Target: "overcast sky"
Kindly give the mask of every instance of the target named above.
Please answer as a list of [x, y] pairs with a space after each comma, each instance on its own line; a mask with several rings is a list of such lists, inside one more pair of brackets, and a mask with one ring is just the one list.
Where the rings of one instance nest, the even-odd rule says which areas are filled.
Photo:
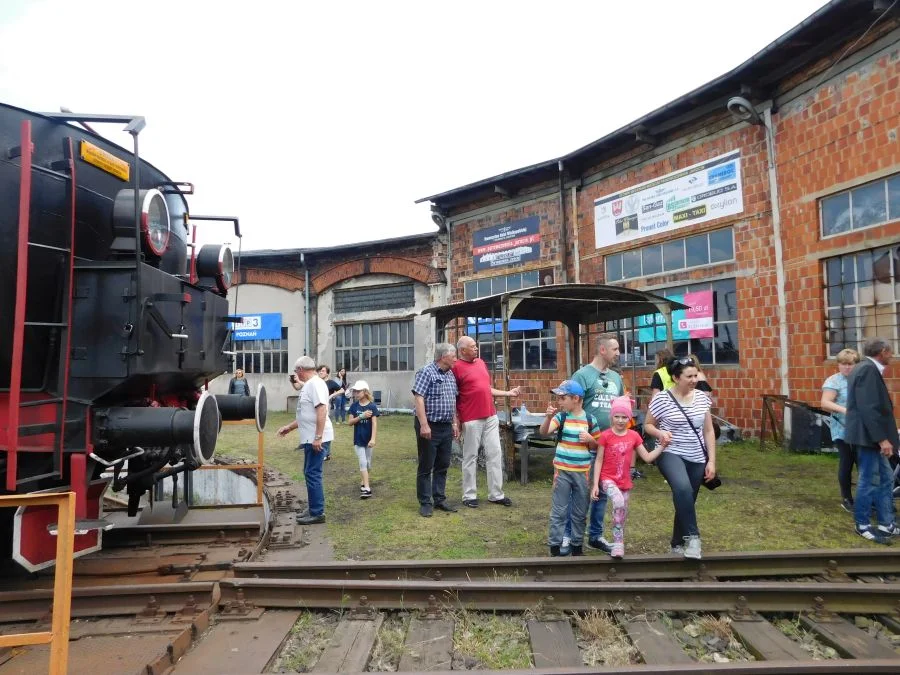
[[[98, 0], [1, 0], [0, 5], [0, 101], [36, 110], [57, 110], [62, 105], [79, 112], [143, 114], [148, 120], [141, 137], [141, 154], [173, 179], [194, 182], [193, 213], [239, 215], [244, 233], [243, 250], [334, 245], [432, 231], [428, 204], [414, 205], [416, 199], [569, 152], [600, 137], [737, 66], [823, 5], [822, 0], [756, 0], [746, 3], [700, 0], [588, 1], [303, 2], [160, 0], [150, 3]], [[205, 234], [205, 241], [234, 239], [224, 227]], [[112, 127], [107, 136], [127, 146], [131, 139]]]

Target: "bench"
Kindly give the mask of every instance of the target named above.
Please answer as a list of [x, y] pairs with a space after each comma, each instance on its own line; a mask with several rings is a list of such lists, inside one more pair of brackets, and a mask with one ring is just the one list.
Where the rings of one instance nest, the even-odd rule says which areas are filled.
[[528, 463], [530, 455], [541, 454], [549, 454], [552, 456], [555, 452], [557, 442], [555, 434], [546, 436], [542, 436], [533, 432], [532, 434], [527, 434], [519, 441], [520, 477], [520, 481], [522, 485], [526, 485], [528, 481]]

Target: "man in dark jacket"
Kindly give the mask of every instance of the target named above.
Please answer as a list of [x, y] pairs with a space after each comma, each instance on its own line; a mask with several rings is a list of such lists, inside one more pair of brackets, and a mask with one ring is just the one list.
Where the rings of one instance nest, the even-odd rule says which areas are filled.
[[244, 375], [244, 370], [239, 368], [235, 372], [235, 377], [230, 380], [228, 392], [230, 394], [235, 394], [245, 396], [250, 396], [250, 391], [249, 384]]
[[[895, 521], [892, 493], [893, 477], [888, 459], [896, 452], [900, 444], [893, 406], [883, 375], [892, 355], [892, 348], [888, 340], [874, 338], [866, 341], [863, 352], [865, 357], [853, 370], [848, 379], [847, 410], [845, 428], [845, 441], [853, 446], [856, 452], [858, 469], [858, 482], [855, 509], [856, 532], [865, 539], [884, 544], [889, 543], [892, 536], [900, 535], [900, 530]], [[878, 527], [871, 526], [871, 511], [874, 503], [877, 517]]]

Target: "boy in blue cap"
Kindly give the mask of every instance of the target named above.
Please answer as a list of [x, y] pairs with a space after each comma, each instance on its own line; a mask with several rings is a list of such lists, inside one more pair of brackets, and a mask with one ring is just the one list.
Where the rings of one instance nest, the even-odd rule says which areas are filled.
[[551, 556], [559, 556], [570, 504], [571, 540], [571, 555], [576, 556], [583, 555], [583, 541], [587, 505], [589, 500], [589, 472], [592, 460], [591, 450], [596, 448], [602, 430], [596, 419], [587, 415], [583, 408], [584, 388], [575, 380], [566, 380], [550, 392], [557, 396], [557, 405], [549, 404], [540, 432], [545, 435], [556, 432], [558, 440], [553, 462], [554, 476], [548, 541]]

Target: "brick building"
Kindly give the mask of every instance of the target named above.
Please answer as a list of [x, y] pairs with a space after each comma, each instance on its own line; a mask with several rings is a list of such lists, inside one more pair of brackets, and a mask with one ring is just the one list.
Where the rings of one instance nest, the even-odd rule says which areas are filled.
[[[677, 354], [697, 353], [716, 391], [719, 412], [749, 433], [758, 433], [762, 393], [783, 394], [808, 402], [819, 401], [823, 379], [836, 370], [834, 355], [845, 346], [858, 348], [864, 338], [876, 335], [892, 339], [897, 352], [900, 322], [900, 14], [871, 1], [832, 2], [734, 70], [590, 144], [560, 158], [516, 170], [425, 198], [449, 239], [449, 299], [454, 302], [546, 281], [620, 284], [682, 299], [694, 308], [674, 336]], [[526, 324], [511, 328], [510, 359], [513, 384], [525, 384], [527, 406], [540, 410], [547, 404], [547, 389], [579, 365], [567, 362], [563, 326]], [[648, 317], [635, 325], [607, 326], [618, 331], [625, 360], [624, 375], [639, 386], [648, 385], [653, 357], [665, 338], [655, 318]], [[900, 410], [900, 367], [895, 367], [888, 382]]]
[[[235, 291], [229, 294], [232, 312], [242, 315], [277, 316], [279, 337], [236, 340], [235, 366], [244, 368], [251, 385], [266, 384], [271, 409], [290, 408], [294, 391], [287, 380], [297, 357], [306, 353], [335, 370], [345, 366], [350, 379], [365, 378], [385, 408], [412, 408], [411, 384], [413, 372], [433, 357], [434, 335], [429, 317], [419, 315], [424, 308], [445, 303], [446, 234], [432, 233], [328, 248], [263, 250], [243, 253]], [[231, 374], [218, 378], [210, 387], [215, 391], [225, 391]]]

